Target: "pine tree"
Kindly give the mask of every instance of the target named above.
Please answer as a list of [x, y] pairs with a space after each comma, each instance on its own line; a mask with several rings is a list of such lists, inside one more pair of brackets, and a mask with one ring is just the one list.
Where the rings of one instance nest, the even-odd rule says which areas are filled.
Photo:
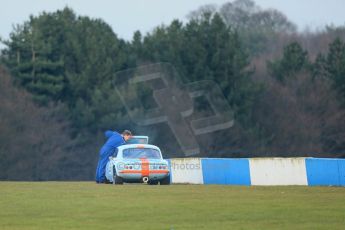
[[296, 42], [294, 42], [284, 47], [283, 57], [279, 60], [268, 62], [268, 67], [271, 75], [277, 78], [280, 82], [284, 83], [285, 80], [290, 78], [294, 78], [297, 73], [305, 69], [309, 68], [308, 53]]
[[326, 69], [328, 73], [329, 77], [333, 82], [333, 84], [334, 88], [338, 91], [341, 97], [341, 98], [340, 102], [345, 103], [345, 42], [341, 41], [338, 37], [330, 44], [329, 48], [329, 52], [326, 59]]

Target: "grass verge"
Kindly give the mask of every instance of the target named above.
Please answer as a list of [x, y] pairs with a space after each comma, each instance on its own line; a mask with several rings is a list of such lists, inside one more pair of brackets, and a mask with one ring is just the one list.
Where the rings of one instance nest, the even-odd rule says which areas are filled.
[[345, 229], [345, 188], [329, 187], [308, 187], [302, 186], [252, 187], [211, 185], [185, 185], [153, 186], [136, 184], [119, 186], [107, 185], [100, 185], [90, 182], [0, 182], [0, 229], [4, 230], [11, 229], [120, 229], [200, 229]]

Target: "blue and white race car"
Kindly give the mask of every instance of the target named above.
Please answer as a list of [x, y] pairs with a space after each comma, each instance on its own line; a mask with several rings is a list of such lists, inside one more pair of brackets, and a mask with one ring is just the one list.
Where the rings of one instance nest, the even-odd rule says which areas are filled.
[[144, 136], [134, 136], [128, 144], [119, 146], [115, 152], [110, 158], [106, 166], [106, 179], [114, 184], [123, 184], [123, 182], [142, 182], [154, 185], [160, 184], [162, 185], [166, 185], [170, 184], [170, 173], [167, 161], [163, 159], [160, 149], [156, 146], [148, 144], [148, 137]]

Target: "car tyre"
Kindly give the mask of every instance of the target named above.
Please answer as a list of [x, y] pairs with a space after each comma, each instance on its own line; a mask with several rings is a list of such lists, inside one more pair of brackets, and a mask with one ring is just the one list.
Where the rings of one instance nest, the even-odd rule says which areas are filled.
[[158, 185], [158, 182], [160, 181], [155, 180], [151, 180], [147, 183], [150, 185]]
[[113, 165], [113, 184], [123, 184], [123, 179], [121, 177], [117, 176], [116, 171], [115, 165]]
[[166, 177], [161, 180], [160, 181], [160, 185], [169, 185], [170, 183], [170, 175]]

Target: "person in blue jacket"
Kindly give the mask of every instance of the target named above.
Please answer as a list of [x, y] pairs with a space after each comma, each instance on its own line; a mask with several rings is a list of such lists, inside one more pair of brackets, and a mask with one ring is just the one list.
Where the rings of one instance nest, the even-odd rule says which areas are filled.
[[126, 141], [130, 139], [132, 137], [132, 133], [128, 130], [123, 131], [122, 134], [117, 133], [119, 132], [109, 130], [105, 132], [105, 134], [107, 140], [100, 150], [99, 157], [98, 165], [96, 171], [96, 182], [99, 183], [105, 183], [106, 181], [105, 173], [106, 165], [108, 161], [110, 156], [114, 153], [117, 147], [126, 143]]

